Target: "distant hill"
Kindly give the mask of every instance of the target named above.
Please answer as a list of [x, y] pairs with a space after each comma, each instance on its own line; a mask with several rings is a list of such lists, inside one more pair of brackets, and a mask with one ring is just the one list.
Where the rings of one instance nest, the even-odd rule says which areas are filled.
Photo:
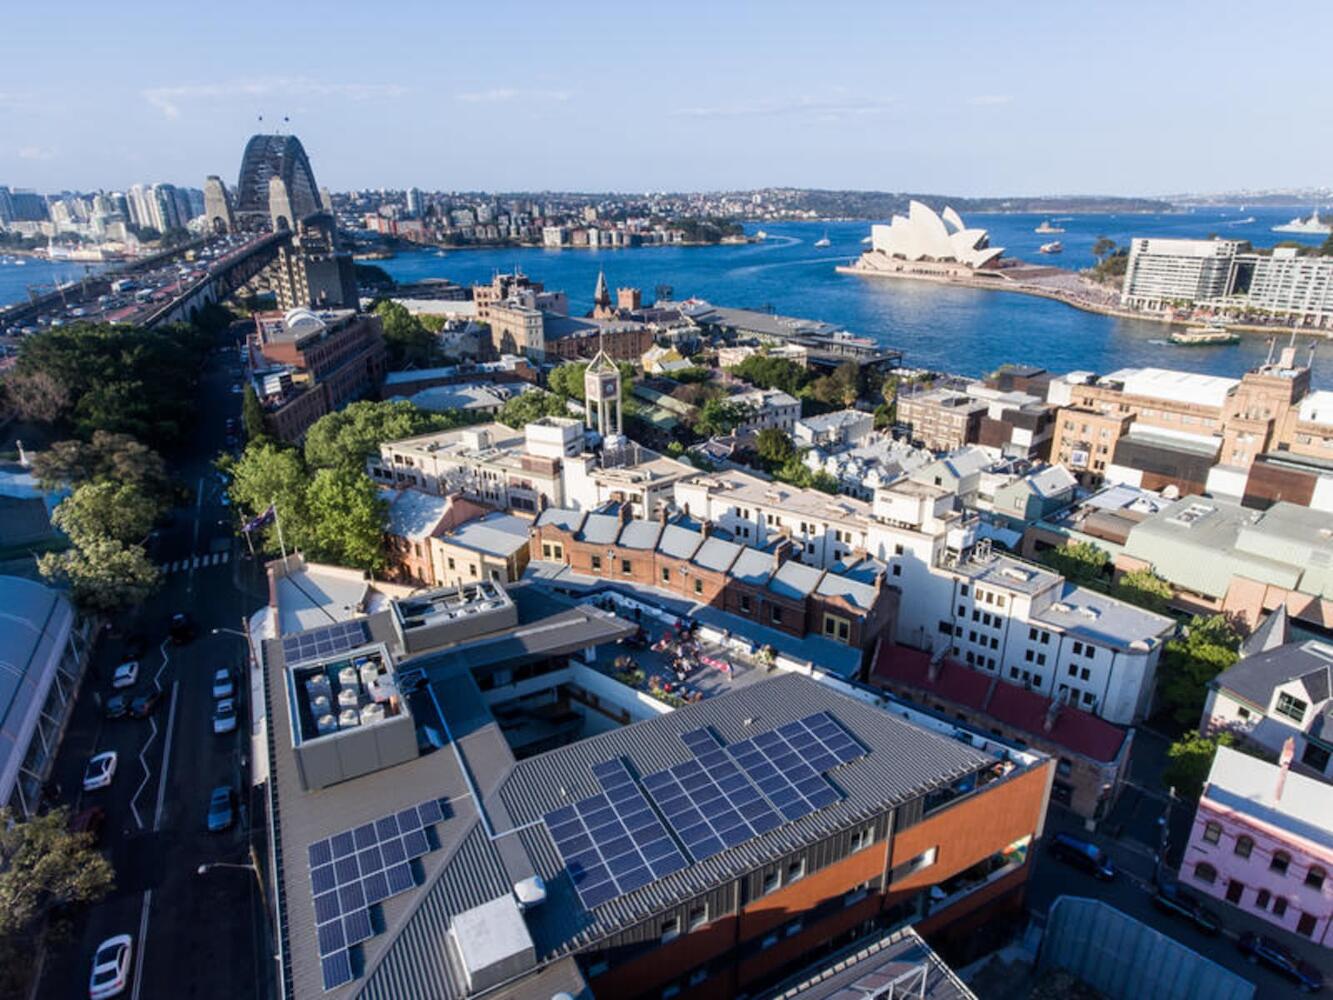
[[961, 213], [1122, 213], [1162, 213], [1174, 211], [1176, 207], [1171, 202], [1159, 199], [1088, 195], [1070, 195], [1027, 197], [967, 197], [920, 193], [894, 193], [888, 192], [804, 190], [791, 192], [800, 207], [824, 217], [881, 219], [906, 212], [911, 199], [921, 201], [937, 211], [948, 205]]

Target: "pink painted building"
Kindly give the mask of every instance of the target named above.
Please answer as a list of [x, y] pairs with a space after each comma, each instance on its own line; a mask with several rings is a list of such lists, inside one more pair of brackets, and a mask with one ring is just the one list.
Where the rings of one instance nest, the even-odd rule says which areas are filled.
[[1181, 881], [1325, 947], [1333, 947], [1333, 879], [1333, 786], [1222, 746], [1217, 752], [1197, 810], [1181, 869]]

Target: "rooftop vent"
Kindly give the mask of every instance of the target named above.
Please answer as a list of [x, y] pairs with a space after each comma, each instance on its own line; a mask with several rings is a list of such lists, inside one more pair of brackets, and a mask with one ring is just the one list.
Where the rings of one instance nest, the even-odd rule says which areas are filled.
[[526, 911], [539, 905], [545, 901], [547, 893], [544, 881], [540, 875], [533, 875], [514, 884], [514, 894], [518, 902], [520, 910]]

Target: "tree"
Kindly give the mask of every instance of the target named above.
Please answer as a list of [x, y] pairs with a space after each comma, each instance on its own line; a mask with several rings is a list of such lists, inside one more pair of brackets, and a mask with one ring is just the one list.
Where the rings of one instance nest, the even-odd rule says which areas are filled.
[[1163, 707], [1169, 709], [1177, 722], [1189, 725], [1197, 724], [1205, 701], [1207, 685], [1217, 674], [1231, 666], [1239, 657], [1240, 636], [1225, 615], [1195, 616], [1183, 630], [1181, 635], [1168, 641], [1163, 652], [1159, 675]]
[[1099, 262], [1108, 254], [1115, 250], [1116, 246], [1114, 241], [1103, 234], [1097, 237], [1092, 248], [1092, 254]]
[[835, 496], [839, 491], [840, 483], [834, 475], [824, 470], [816, 470], [809, 475], [809, 487]]
[[375, 307], [374, 312], [381, 320], [390, 365], [397, 367], [408, 365], [429, 363], [436, 356], [437, 342], [435, 335], [428, 330], [401, 304], [390, 300], [382, 300]]
[[125, 545], [142, 544], [162, 508], [133, 484], [116, 482], [108, 479], [80, 485], [54, 508], [51, 520], [77, 547], [84, 548], [97, 539], [108, 538]]
[[706, 401], [701, 408], [695, 422], [695, 431], [704, 436], [727, 435], [750, 415], [750, 408], [744, 405], [732, 402], [725, 399], [714, 398]]
[[163, 458], [155, 451], [128, 434], [117, 434], [99, 430], [94, 432], [89, 442], [73, 439], [56, 442], [48, 449], [33, 456], [32, 472], [45, 488], [52, 489], [106, 480], [134, 486], [157, 503], [165, 505], [170, 499], [171, 483]]
[[122, 610], [142, 603], [160, 582], [160, 574], [141, 545], [126, 545], [108, 536], [94, 536], [64, 552], [43, 554], [38, 560], [38, 570], [47, 581], [69, 585], [75, 603], [85, 610], [106, 613]]
[[31, 930], [53, 906], [100, 901], [114, 886], [114, 872], [107, 858], [94, 848], [92, 834], [70, 832], [68, 811], [61, 808], [23, 820], [8, 807], [0, 808], [0, 935], [11, 936]]
[[769, 389], [776, 388], [795, 396], [810, 382], [812, 375], [805, 367], [785, 358], [756, 354], [745, 359], [740, 364], [727, 369], [734, 375], [760, 388]]
[[1080, 542], [1048, 550], [1040, 556], [1041, 561], [1077, 585], [1102, 584], [1109, 560], [1105, 551], [1091, 542]]
[[341, 409], [324, 415], [310, 427], [305, 438], [304, 451], [306, 461], [312, 468], [363, 467], [367, 458], [376, 453], [382, 443], [447, 429], [471, 422], [472, 417], [464, 411], [437, 413], [424, 410], [405, 400], [390, 401], [356, 401]]
[[[589, 362], [567, 362], [555, 368], [548, 376], [547, 386], [550, 391], [561, 397], [581, 403], [586, 401], [584, 377], [589, 366]], [[627, 362], [617, 362], [621, 377], [621, 401], [625, 402], [630, 394], [637, 372], [634, 366]]]
[[1159, 614], [1167, 612], [1174, 593], [1170, 583], [1158, 576], [1149, 567], [1123, 574], [1112, 589], [1115, 597]]
[[1174, 787], [1179, 797], [1190, 802], [1197, 801], [1201, 794], [1203, 785], [1207, 779], [1217, 747], [1234, 745], [1233, 734], [1224, 732], [1212, 737], [1190, 732], [1171, 744], [1168, 750], [1168, 761], [1161, 775], [1162, 784], [1168, 788]]
[[250, 441], [265, 437], [267, 432], [263, 409], [253, 385], [247, 382], [244, 389], [242, 401], [242, 424], [246, 437], [246, 441]]
[[359, 287], [373, 289], [391, 289], [395, 287], [395, 281], [381, 266], [356, 262], [354, 266], [355, 279]]
[[[289, 549], [302, 547], [310, 524], [305, 505], [307, 474], [300, 452], [264, 439], [250, 443], [239, 459], [225, 460], [219, 464], [232, 478], [228, 490], [231, 499], [249, 518], [261, 514], [273, 503], [282, 526], [282, 539]], [[280, 551], [277, 525], [269, 524], [254, 541], [265, 552]]]
[[860, 394], [861, 368], [855, 361], [845, 361], [829, 375], [816, 379], [811, 386], [811, 396], [819, 402], [831, 406], [850, 407], [856, 402]]
[[795, 450], [790, 438], [781, 428], [765, 428], [759, 432], [756, 438], [756, 452], [765, 463], [771, 466], [780, 466], [794, 456]]
[[25, 372], [17, 371], [10, 374], [4, 383], [8, 406], [20, 419], [44, 423], [54, 423], [68, 411], [71, 403], [69, 394], [64, 385], [48, 372], [35, 370]]
[[383, 537], [387, 515], [387, 504], [370, 478], [361, 470], [342, 467], [335, 469], [320, 469], [307, 487], [305, 505], [310, 526], [306, 553], [320, 560], [377, 572], [384, 568]]
[[516, 429], [547, 416], [571, 416], [564, 397], [540, 390], [529, 390], [507, 401], [496, 416], [499, 422]]

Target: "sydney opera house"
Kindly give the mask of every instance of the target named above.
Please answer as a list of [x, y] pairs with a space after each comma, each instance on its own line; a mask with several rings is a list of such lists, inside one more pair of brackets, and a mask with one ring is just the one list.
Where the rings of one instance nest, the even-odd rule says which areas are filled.
[[967, 227], [956, 211], [948, 206], [939, 214], [916, 200], [910, 202], [907, 216], [895, 215], [890, 224], [872, 226], [871, 249], [864, 253], [855, 266], [845, 270], [863, 273], [897, 274], [903, 276], [953, 278], [996, 268], [1003, 248], [990, 247], [986, 230]]

